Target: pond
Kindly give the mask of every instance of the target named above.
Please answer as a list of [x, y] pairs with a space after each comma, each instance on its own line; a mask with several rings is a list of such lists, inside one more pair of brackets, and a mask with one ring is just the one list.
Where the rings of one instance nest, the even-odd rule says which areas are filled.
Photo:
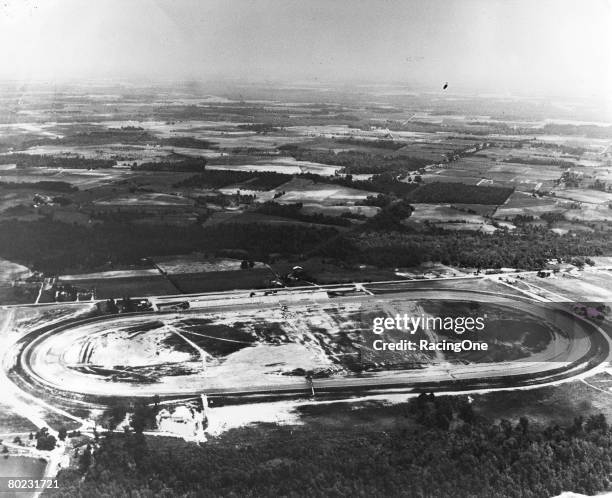
[[4, 455], [0, 457], [0, 495], [4, 498], [29, 498], [34, 496], [35, 492], [6, 492], [8, 491], [5, 477], [17, 478], [38, 479], [44, 475], [46, 465], [46, 461], [41, 459], [22, 456], [17, 456], [9, 455], [7, 459]]

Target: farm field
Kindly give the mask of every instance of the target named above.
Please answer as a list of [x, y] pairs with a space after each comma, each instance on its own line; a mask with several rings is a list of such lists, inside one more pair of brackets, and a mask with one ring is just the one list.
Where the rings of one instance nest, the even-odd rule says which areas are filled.
[[[155, 265], [165, 274], [173, 275], [174, 274], [197, 273], [213, 272], [234, 271], [240, 270], [242, 261], [237, 259], [219, 258], [211, 258], [204, 254], [193, 253], [193, 254], [173, 257], [159, 258], [155, 258]], [[253, 262], [253, 268], [258, 269], [266, 267], [262, 262]]]
[[122, 196], [109, 199], [99, 200], [94, 203], [95, 205], [106, 206], [123, 206], [127, 207], [134, 206], [158, 206], [162, 207], [173, 206], [188, 206], [193, 205], [193, 202], [180, 196], [157, 193], [143, 194], [132, 196]]
[[[354, 267], [320, 258], [310, 258], [300, 262], [307, 275], [317, 283], [323, 285], [327, 284], [360, 282], [381, 281], [395, 280], [404, 278], [395, 271], [390, 269], [382, 269], [366, 265], [362, 265]], [[282, 260], [273, 262], [270, 266], [277, 275], [284, 275], [289, 273], [296, 266], [295, 261], [285, 261]]]
[[17, 183], [31, 183], [43, 181], [60, 181], [69, 183], [79, 188], [93, 188], [108, 185], [128, 175], [128, 172], [117, 168], [93, 171], [81, 169], [69, 169], [71, 170], [52, 168], [23, 168], [25, 169], [11, 170], [9, 173], [0, 175], [0, 180], [4, 182]]
[[599, 191], [590, 189], [570, 189], [566, 188], [564, 189], [554, 189], [553, 191], [558, 198], [569, 199], [575, 201], [598, 205], [605, 204], [612, 201], [612, 193]]
[[498, 207], [495, 213], [495, 217], [500, 219], [507, 217], [511, 218], [518, 215], [525, 215], [536, 216], [548, 212], [562, 212], [565, 210], [559, 200], [548, 197], [544, 198], [540, 198], [524, 192], [514, 192], [504, 204]]
[[75, 286], [80, 289], [89, 290], [93, 290], [94, 294], [97, 299], [104, 299], [124, 297], [139, 297], [159, 295], [166, 295], [179, 293], [177, 288], [164, 276], [158, 274], [156, 275], [104, 278], [106, 277], [94, 278], [84, 278], [78, 277], [74, 279], [64, 277], [59, 281], [63, 284], [70, 284]]
[[349, 205], [336, 206], [334, 205], [327, 205], [323, 203], [305, 202], [303, 205], [301, 212], [305, 214], [313, 214], [318, 213], [333, 216], [340, 216], [346, 213], [350, 213], [368, 218], [375, 216], [380, 210], [380, 208], [373, 206]]
[[612, 294], [610, 291], [610, 278], [612, 278], [612, 272], [605, 270], [592, 270], [586, 269], [582, 271], [569, 273], [554, 274], [546, 278], [531, 277], [525, 280], [530, 285], [535, 287], [536, 292], [538, 288], [544, 289], [545, 292], [552, 293], [549, 297], [558, 299], [562, 296], [575, 303], [602, 303], [609, 306], [612, 301]]
[[210, 169], [244, 171], [266, 171], [277, 172], [287, 174], [292, 174], [311, 173], [323, 176], [332, 176], [343, 168], [336, 166], [332, 166], [305, 161], [299, 161], [289, 157], [282, 157], [265, 161], [260, 161], [254, 164], [231, 164], [226, 165], [220, 164], [213, 164], [209, 166]]
[[455, 208], [450, 205], [432, 204], [423, 204], [415, 203], [413, 206], [415, 210], [411, 217], [411, 221], [429, 221], [433, 223], [440, 222], [485, 223], [485, 219], [481, 216], [477, 214], [466, 213]]
[[10, 261], [0, 258], [0, 284], [8, 284], [12, 282], [17, 279], [21, 279], [26, 278], [31, 275], [31, 271], [26, 267]]
[[365, 199], [371, 193], [345, 187], [315, 183], [310, 180], [295, 179], [278, 187], [277, 191], [284, 192], [279, 198], [279, 202], [286, 203], [290, 203], [301, 202], [306, 203], [311, 202], [331, 205], [342, 202], [347, 203], [354, 203], [357, 201]]
[[[174, 282], [146, 275], [58, 281], [97, 287], [102, 297], [118, 293], [154, 293], [260, 287], [271, 280], [264, 268], [254, 267], [252, 274], [212, 275], [208, 263], [238, 250], [239, 258], [300, 263], [323, 257], [331, 270], [321, 279], [326, 282], [360, 279], [359, 267], [370, 268], [371, 275], [419, 274], [407, 267], [407, 261], [448, 265], [449, 261], [427, 261], [428, 250], [445, 241], [477, 240], [484, 248], [513, 232], [516, 244], [533, 230], [544, 230], [563, 239], [562, 246], [575, 236], [601, 239], [611, 228], [612, 140], [605, 120], [593, 119], [591, 107], [571, 103], [584, 119], [568, 116], [568, 110], [540, 100], [523, 106], [496, 96], [478, 98], [427, 95], [398, 88], [365, 87], [337, 93], [316, 85], [276, 89], [233, 87], [211, 91], [126, 88], [123, 93], [103, 86], [86, 93], [76, 87], [57, 93], [40, 90], [23, 96], [8, 89], [4, 102], [19, 102], [25, 112], [6, 120], [0, 145], [0, 223], [16, 243], [5, 244], [0, 255], [39, 275], [31, 283], [3, 289], [6, 302], [32, 301], [43, 280], [78, 272], [97, 274], [109, 269], [140, 268], [143, 261], [194, 255], [184, 268], [169, 270]], [[132, 240], [129, 248], [107, 247], [101, 242], [116, 233], [132, 233], [152, 242], [147, 244]], [[299, 231], [313, 243], [298, 252], [283, 234]], [[355, 240], [386, 240], [377, 254], [365, 252]], [[59, 255], [65, 244], [76, 252], [72, 259], [87, 262], [76, 268]], [[525, 258], [531, 267], [546, 265], [543, 247], [538, 257]], [[489, 258], [494, 268], [516, 265], [505, 258]], [[450, 267], [477, 266], [473, 258], [461, 258]], [[229, 234], [245, 233], [239, 248], [226, 238]], [[26, 239], [44, 231], [46, 235], [32, 248]], [[83, 230], [75, 240], [66, 240], [69, 230]], [[592, 255], [605, 253], [600, 239]]]
[[143, 277], [158, 276], [160, 272], [156, 269], [151, 268], [147, 269], [123, 270], [113, 270], [101, 272], [84, 274], [64, 275], [60, 276], [59, 279], [74, 282], [82, 280], [108, 279], [123, 278]]
[[600, 205], [584, 204], [578, 209], [570, 209], [565, 211], [564, 215], [567, 220], [572, 221], [586, 223], [597, 221], [604, 222], [608, 222], [612, 221], [612, 210], [606, 205]]
[[223, 291], [237, 289], [251, 289], [266, 288], [271, 286], [271, 282], [276, 277], [269, 269], [260, 267], [240, 270], [205, 271], [201, 272], [183, 273], [176, 273], [168, 276], [168, 278], [177, 289], [183, 293], [197, 293], [204, 292]]

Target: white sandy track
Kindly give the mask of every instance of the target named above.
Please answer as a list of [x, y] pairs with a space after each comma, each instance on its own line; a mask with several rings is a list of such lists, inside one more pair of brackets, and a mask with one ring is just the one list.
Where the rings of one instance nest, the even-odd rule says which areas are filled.
[[[40, 409], [54, 412], [79, 422], [85, 421], [61, 409], [52, 406], [20, 390], [9, 379], [6, 375], [12, 358], [8, 355], [3, 356], [3, 364], [0, 370], [0, 392], [2, 392], [5, 403], [10, 406], [16, 413], [25, 418], [39, 428], [47, 428], [51, 434], [55, 434], [54, 429], [50, 427], [44, 419]], [[4, 311], [2, 323], [0, 325], [0, 346], [4, 351], [8, 351], [9, 347], [5, 343], [10, 334], [10, 328], [13, 323], [14, 310], [10, 309]], [[38, 411], [35, 407], [39, 407]]]
[[[6, 375], [9, 355], [5, 355], [2, 359], [3, 363], [0, 369], [0, 391], [3, 396], [5, 403], [9, 405], [15, 413], [30, 421], [39, 429], [46, 428], [50, 434], [58, 439], [58, 434], [44, 419], [44, 411], [50, 411], [79, 422], [85, 427], [87, 422], [59, 408], [53, 406], [29, 394], [18, 389], [16, 385], [12, 383]], [[48, 460], [42, 479], [49, 479], [56, 476], [65, 454], [65, 443], [58, 440], [58, 445], [52, 451], [39, 451], [29, 448], [26, 454]], [[6, 351], [5, 347], [10, 341], [10, 329], [14, 321], [14, 309], [5, 309], [1, 315], [2, 319], [0, 326], [0, 347]], [[42, 491], [37, 491], [33, 496], [37, 498], [41, 495]]]

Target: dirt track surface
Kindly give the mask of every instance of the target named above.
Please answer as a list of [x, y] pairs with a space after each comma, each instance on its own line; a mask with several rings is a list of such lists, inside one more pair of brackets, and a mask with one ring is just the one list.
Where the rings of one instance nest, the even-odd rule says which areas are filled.
[[[313, 386], [317, 392], [345, 392], [349, 394], [356, 391], [412, 390], [435, 385], [441, 389], [461, 387], [467, 389], [503, 386], [507, 387], [551, 381], [557, 378], [567, 377], [594, 367], [608, 355], [609, 340], [602, 330], [590, 323], [555, 307], [546, 307], [524, 300], [471, 291], [414, 289], [385, 295], [349, 296], [321, 302], [320, 307], [330, 302], [359, 305], [375, 305], [393, 300], [433, 299], [437, 300], [490, 302], [518, 310], [547, 322], [560, 331], [545, 350], [525, 361], [470, 364], [435, 362], [423, 369], [383, 371], [358, 375], [343, 375], [313, 380]], [[88, 335], [94, 336], [113, 328], [142, 320], [141, 316], [112, 316], [84, 324], [68, 324], [54, 328], [28, 342], [15, 357], [22, 380], [35, 390], [51, 396], [96, 398], [154, 396], [168, 397], [199, 394], [239, 396], [284, 394], [309, 391], [311, 386], [303, 376], [252, 375], [249, 369], [249, 358], [227, 366], [215, 374], [204, 371], [188, 374], [163, 377], [156, 382], [115, 382], [110, 376], [76, 368], [71, 346], [78, 343], [87, 344]], [[189, 318], [211, 312], [202, 310], [182, 313], [159, 313], [146, 315], [163, 321], [189, 315]], [[215, 312], [228, 314], [248, 311], [250, 307], [243, 304], [238, 306], [227, 306]], [[252, 307], [253, 311], [278, 308], [280, 303], [260, 304]], [[272, 350], [258, 350], [256, 345], [248, 354], [270, 354]], [[282, 305], [290, 311], [304, 305], [290, 303]], [[80, 351], [82, 361], [87, 364], [87, 351]], [[282, 354], [290, 356], [299, 352], [288, 350]], [[272, 354], [268, 360], [272, 363], [275, 359]]]

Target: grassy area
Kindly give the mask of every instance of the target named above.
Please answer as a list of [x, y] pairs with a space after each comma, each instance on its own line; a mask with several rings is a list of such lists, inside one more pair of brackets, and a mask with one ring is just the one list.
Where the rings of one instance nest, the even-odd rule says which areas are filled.
[[596, 413], [604, 413], [608, 418], [612, 418], [612, 394], [606, 394], [592, 386], [607, 390], [612, 386], [612, 378], [608, 373], [603, 373], [587, 379], [588, 385], [580, 381], [565, 383], [558, 386], [544, 387], [536, 389], [507, 391], [471, 395], [474, 400], [474, 407], [476, 412], [492, 420], [506, 419], [515, 420], [522, 416], [526, 416], [535, 423], [543, 426], [557, 424], [569, 424], [578, 416], [586, 417]]
[[170, 275], [168, 278], [179, 291], [183, 293], [193, 293], [219, 291], [238, 289], [250, 289], [270, 287], [270, 280], [275, 278], [268, 268], [255, 268], [232, 271], [218, 271], [194, 273], [186, 273]]
[[95, 290], [95, 296], [99, 299], [117, 298], [126, 296], [137, 297], [176, 294], [179, 292], [168, 278], [161, 276], [138, 277], [118, 278], [105, 278], [86, 280], [79, 280], [75, 281], [63, 280], [63, 282], [72, 284], [80, 289]]

